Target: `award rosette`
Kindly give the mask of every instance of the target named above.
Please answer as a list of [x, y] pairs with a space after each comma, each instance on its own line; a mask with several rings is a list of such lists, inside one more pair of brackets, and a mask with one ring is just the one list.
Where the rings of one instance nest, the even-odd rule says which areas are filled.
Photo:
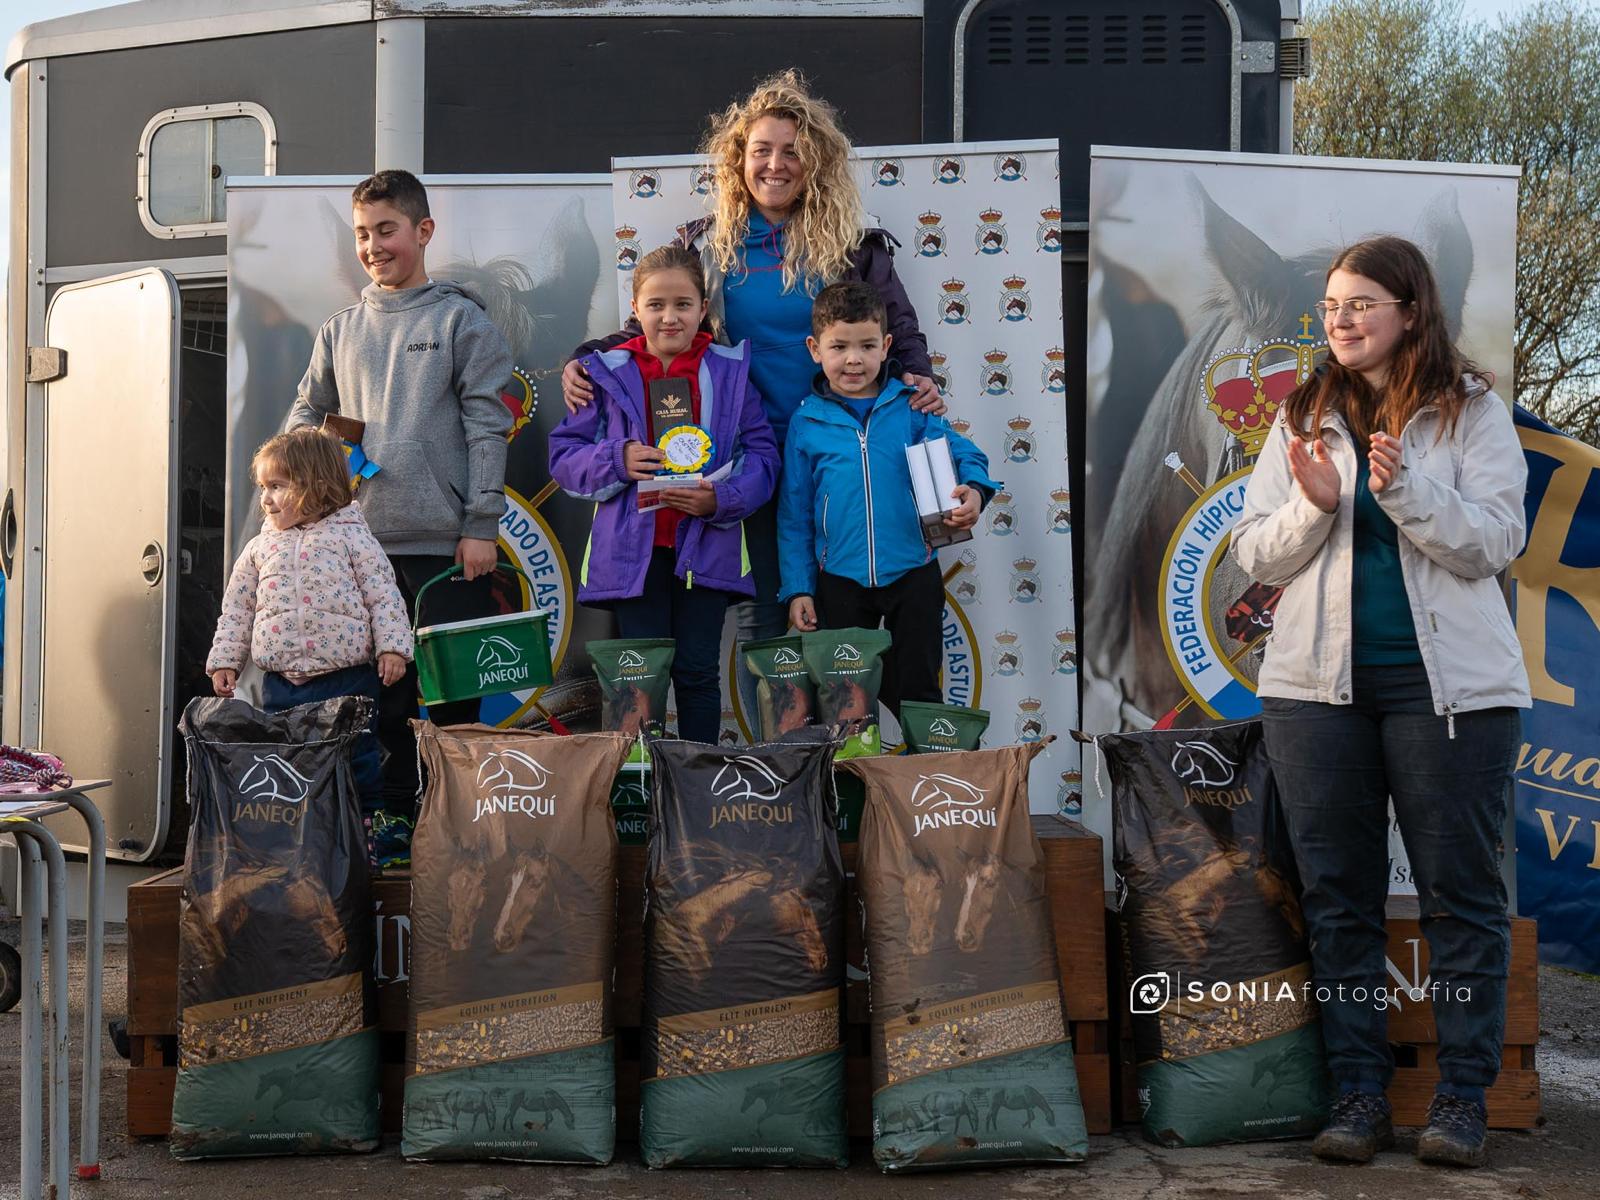
[[664, 455], [663, 471], [675, 475], [684, 475], [698, 471], [710, 461], [713, 449], [713, 438], [704, 428], [693, 424], [682, 424], [670, 429], [657, 440], [657, 447]]

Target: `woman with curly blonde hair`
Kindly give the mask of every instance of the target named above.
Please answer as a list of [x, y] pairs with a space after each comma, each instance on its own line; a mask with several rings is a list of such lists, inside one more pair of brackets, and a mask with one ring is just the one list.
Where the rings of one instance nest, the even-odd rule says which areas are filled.
[[[937, 413], [944, 411], [916, 313], [893, 267], [894, 240], [865, 214], [851, 171], [852, 148], [831, 105], [811, 94], [799, 73], [789, 70], [760, 81], [749, 95], [713, 117], [702, 150], [714, 175], [712, 214], [689, 223], [680, 232], [679, 244], [699, 254], [705, 271], [708, 327], [719, 343], [751, 342], [751, 374], [781, 449], [791, 415], [811, 391], [816, 368], [806, 347], [813, 298], [825, 285], [845, 280], [870, 282], [883, 298], [901, 378], [916, 391], [912, 406]], [[774, 504], [766, 505], [744, 521], [757, 597], [738, 609], [739, 641], [782, 635], [787, 627], [787, 610], [776, 599], [779, 581]], [[594, 388], [577, 361], [584, 355], [616, 347], [642, 335], [636, 320], [621, 331], [577, 348], [562, 375], [564, 401], [573, 412], [592, 401]], [[746, 714], [755, 712], [754, 682], [741, 667], [739, 684]]]

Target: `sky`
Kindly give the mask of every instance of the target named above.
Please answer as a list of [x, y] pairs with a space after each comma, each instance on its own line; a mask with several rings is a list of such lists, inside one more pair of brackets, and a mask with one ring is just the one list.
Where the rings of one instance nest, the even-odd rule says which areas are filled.
[[[0, 5], [0, 44], [8, 43], [14, 33], [27, 24], [73, 13], [110, 6], [95, 0], [5, 0]], [[9, 213], [10, 127], [10, 94], [7, 88], [0, 91], [0, 194]], [[1535, 0], [1463, 0], [1463, 10], [1469, 15], [1492, 21], [1500, 15], [1513, 13], [1529, 6]], [[4, 272], [9, 251], [9, 238], [0, 231], [0, 275]]]

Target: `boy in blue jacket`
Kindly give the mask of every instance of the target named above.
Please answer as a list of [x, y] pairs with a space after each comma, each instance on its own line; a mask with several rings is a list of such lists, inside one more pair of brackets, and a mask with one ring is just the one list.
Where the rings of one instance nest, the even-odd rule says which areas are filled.
[[890, 343], [884, 302], [871, 284], [844, 281], [824, 288], [814, 302], [808, 349], [822, 371], [790, 422], [779, 494], [778, 531], [782, 600], [789, 602], [790, 623], [798, 630], [887, 626], [893, 642], [886, 660], [880, 697], [898, 717], [901, 700], [940, 702], [943, 584], [937, 557], [923, 540], [905, 447], [943, 436], [949, 443], [958, 484], [949, 499], [956, 502], [944, 523], [955, 529], [971, 528], [998, 485], [988, 477], [986, 455], [940, 418], [910, 407], [911, 391], [887, 365]]

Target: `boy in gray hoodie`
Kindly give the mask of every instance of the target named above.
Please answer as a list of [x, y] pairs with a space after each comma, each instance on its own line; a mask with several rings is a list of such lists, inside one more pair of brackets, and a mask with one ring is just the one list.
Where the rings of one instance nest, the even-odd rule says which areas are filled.
[[[335, 314], [321, 328], [291, 413], [290, 426], [320, 424], [331, 413], [364, 421], [363, 451], [381, 469], [356, 492], [366, 521], [389, 557], [408, 609], [414, 609], [416, 592], [430, 577], [458, 562], [463, 576], [428, 592], [424, 625], [490, 615], [496, 611], [486, 577], [497, 563], [496, 532], [505, 507], [504, 478], [511, 413], [499, 397], [512, 376], [512, 355], [504, 337], [488, 318], [483, 301], [468, 287], [428, 279], [424, 251], [435, 230], [424, 187], [411, 173], [386, 169], [361, 182], [352, 195], [357, 257], [372, 281], [355, 304]], [[417, 676], [413, 665], [402, 680], [381, 691], [378, 735], [386, 750], [385, 797], [389, 812], [410, 817], [418, 790], [414, 738], [407, 721], [417, 714]], [[440, 725], [475, 721], [478, 701], [436, 706], [429, 716]], [[402, 861], [396, 852], [385, 865]]]

